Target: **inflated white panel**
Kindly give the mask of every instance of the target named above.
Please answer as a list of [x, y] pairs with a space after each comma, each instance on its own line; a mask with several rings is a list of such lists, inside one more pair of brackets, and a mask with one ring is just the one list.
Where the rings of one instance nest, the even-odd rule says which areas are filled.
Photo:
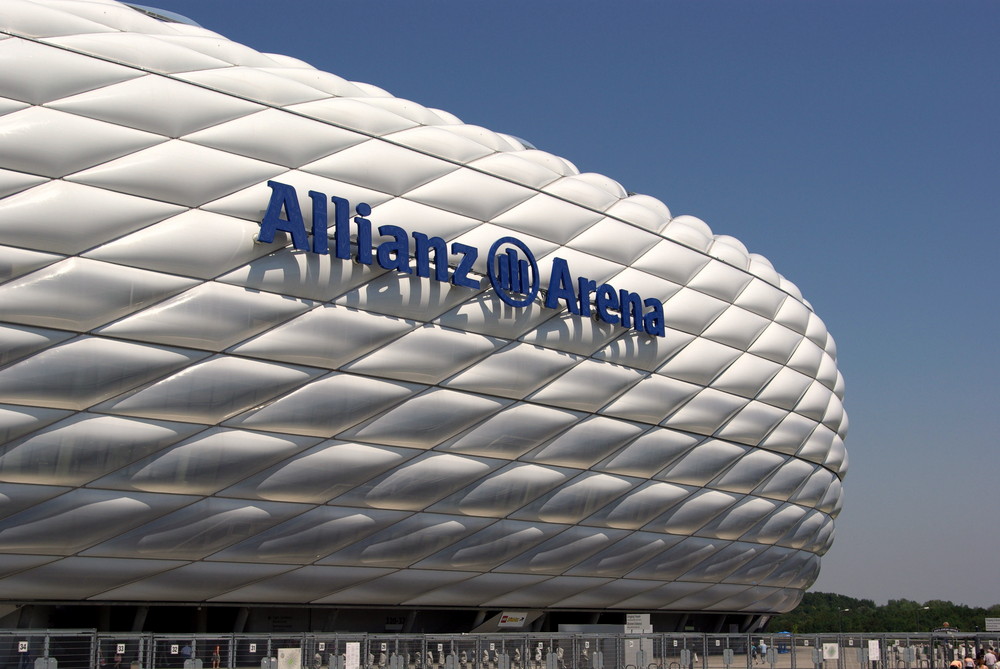
[[269, 434], [213, 428], [181, 443], [133, 463], [93, 483], [93, 487], [152, 492], [171, 491], [194, 495], [208, 495], [219, 491], [255, 472], [303, 450], [317, 442], [314, 438]]
[[425, 325], [384, 346], [377, 351], [346, 365], [342, 369], [353, 373], [377, 376], [429, 384], [435, 384], [484, 358], [505, 344], [502, 340], [469, 333], [451, 330], [432, 325]]
[[[489, 220], [532, 197], [534, 192], [524, 187], [495, 179], [469, 169], [460, 169], [451, 172], [432, 182], [409, 192], [407, 197], [418, 202], [482, 220]], [[541, 230], [536, 230], [534, 234], [538, 234]]]
[[[314, 191], [347, 199], [352, 203], [363, 202], [370, 204], [373, 208], [390, 200], [391, 196], [372, 189], [358, 186], [297, 170], [288, 171], [275, 165], [275, 174], [280, 174], [276, 179], [281, 183], [294, 187], [297, 191], [300, 206], [306, 220], [311, 220], [312, 202], [307, 192]], [[202, 205], [202, 209], [251, 221], [258, 225], [273, 192], [267, 185], [268, 179], [261, 179], [235, 191], [220, 189], [215, 198]], [[241, 161], [248, 161], [261, 165], [266, 164], [239, 158], [233, 154], [216, 151], [222, 156], [228, 156]], [[333, 261], [332, 257], [322, 257], [327, 261]], [[277, 236], [284, 236], [285, 232], [279, 232]], [[203, 151], [210, 150], [202, 146]]]
[[451, 240], [481, 225], [480, 221], [398, 197], [387, 201], [373, 208], [372, 219], [379, 225], [396, 225], [408, 231], [419, 231], [429, 236], [437, 236], [446, 240]]
[[4, 365], [43, 349], [74, 337], [72, 333], [27, 326], [15, 326], [0, 326], [0, 365]]
[[389, 573], [395, 570], [385, 568], [304, 566], [300, 569], [281, 574], [214, 597], [209, 601], [220, 602], [243, 602], [248, 601], [281, 603], [292, 597], [297, 601], [310, 602], [329, 592], [338, 590]]
[[[706, 561], [682, 575], [685, 580], [718, 582], [725, 579], [728, 574], [744, 565], [759, 554], [764, 548], [751, 544], [734, 543], [724, 548]], [[728, 589], [732, 591], [741, 591], [745, 589], [735, 585], [713, 587], [713, 596], [719, 596]]]
[[803, 481], [807, 480], [816, 470], [815, 466], [801, 460], [789, 459], [784, 463], [768, 481], [762, 484], [755, 490], [755, 494], [779, 500], [788, 500], [801, 485]]
[[[592, 354], [599, 348], [621, 335], [621, 329], [607, 323], [590, 319], [582, 319], [564, 310], [540, 324], [520, 339], [527, 343], [584, 356]], [[550, 311], [543, 309], [542, 314]]]
[[274, 60], [278, 60], [285, 66], [276, 68], [266, 67], [260, 68], [261, 70], [302, 83], [318, 90], [323, 91], [335, 96], [350, 97], [363, 97], [365, 93], [362, 86], [331, 73], [316, 70], [304, 62], [293, 59], [288, 55], [268, 54], [268, 57]]
[[468, 299], [474, 291], [469, 288], [439, 281], [428, 282], [414, 273], [403, 275], [393, 272], [387, 272], [377, 276], [368, 282], [338, 298], [335, 304], [356, 308], [364, 308], [372, 311], [402, 318], [418, 320], [430, 320]]
[[[189, 424], [145, 421], [84, 413], [76, 415], [47, 427], [20, 441], [12, 441], [0, 456], [0, 480], [22, 483], [40, 483], [52, 485], [82, 486], [97, 478], [192, 435], [202, 428]], [[55, 475], [45, 471], [45, 462], [58, 461], [64, 464]]]
[[801, 340], [801, 335], [773, 321], [757, 338], [753, 344], [748, 348], [749, 352], [762, 357], [784, 365], [794, 352]]
[[[672, 218], [669, 222], [661, 231], [666, 238], [680, 243], [692, 249], [703, 252], [710, 248], [713, 237], [710, 227], [702, 220], [690, 215], [683, 215]], [[706, 264], [710, 259], [706, 257]]]
[[625, 494], [637, 484], [636, 480], [591, 472], [582, 474], [553, 492], [530, 504], [511, 516], [516, 519], [533, 520], [550, 523], [577, 523], [620, 496]]
[[[19, 573], [15, 576], [0, 580], [0, 586], [8, 597], [18, 598], [39, 597], [48, 599], [69, 598], [81, 600], [96, 596], [114, 586], [157, 573], [171, 570], [183, 565], [182, 561], [70, 557]], [[85, 579], [79, 577], [80, 573], [88, 575]]]
[[186, 206], [196, 206], [249, 185], [274, 177], [285, 171], [282, 167], [177, 140], [171, 140], [75, 174], [69, 180], [76, 182]]
[[522, 459], [547, 464], [585, 469], [617, 450], [647, 429], [641, 425], [597, 416], [583, 420], [534, 452], [522, 457]]
[[757, 399], [786, 410], [791, 410], [809, 387], [812, 381], [809, 377], [783, 366], [763, 390], [757, 395]]
[[636, 384], [599, 413], [620, 418], [654, 424], [659, 423], [663, 418], [692, 397], [700, 390], [698, 386], [656, 375], [652, 375], [643, 378]]
[[[604, 211], [624, 195], [624, 191], [618, 184], [616, 189], [609, 189], [607, 183], [612, 181], [599, 175], [587, 174], [578, 174], [564, 177], [545, 186], [542, 190], [555, 196], [579, 203], [584, 206], [600, 211]], [[593, 176], [599, 176], [598, 180], [594, 181]]]
[[204, 357], [204, 353], [89, 337], [82, 337], [45, 349], [34, 355], [0, 370], [0, 401], [21, 404], [80, 410], [184, 367]]
[[[5, 97], [37, 105], [141, 76], [144, 72], [21, 39], [7, 39], [0, 41], [0, 87]], [[20, 9], [11, 10], [11, 4], [4, 3], [4, 9], [14, 14], [31, 13], [25, 10], [28, 3], [22, 4]], [[33, 9], [38, 6], [31, 3]]]
[[383, 135], [411, 128], [419, 124], [387, 110], [381, 109], [360, 99], [338, 98], [326, 98], [287, 106], [290, 111], [307, 117], [330, 122], [340, 127], [372, 135]]
[[420, 451], [335, 441], [328, 441], [245, 480], [227, 489], [224, 494], [238, 497], [302, 503], [322, 504], [366, 481], [418, 455]]
[[417, 564], [418, 568], [472, 570], [480, 572], [487, 571], [533, 547], [564, 528], [557, 526], [544, 525], [508, 520], [501, 520], [430, 557]]
[[429, 448], [499, 411], [510, 402], [494, 397], [486, 397], [443, 389], [431, 389], [426, 392], [405, 402], [400, 406], [385, 412], [370, 422], [342, 433], [340, 438], [419, 448]]
[[495, 153], [468, 163], [471, 168], [504, 178], [532, 188], [540, 188], [560, 178], [560, 172], [551, 169], [518, 153]]
[[657, 477], [674, 482], [694, 486], [703, 486], [716, 477], [749, 450], [744, 447], [714, 439], [704, 441], [696, 447], [663, 470]]
[[150, 132], [174, 138], [220, 123], [224, 123], [262, 109], [260, 105], [208, 90], [185, 85], [174, 80], [152, 75], [147, 75], [47, 103], [47, 107]]
[[78, 253], [104, 242], [152, 224], [182, 211], [178, 206], [58, 180], [54, 180], [9, 197], [0, 211], [0, 233], [7, 244], [32, 248], [41, 248], [67, 254]]
[[6, 29], [18, 34], [35, 37], [48, 37], [57, 35], [109, 31], [111, 28], [102, 23], [92, 21], [75, 13], [62, 12], [57, 9], [24, 0], [13, 0], [5, 3], [0, 11], [0, 19]]
[[42, 107], [31, 107], [0, 117], [0, 136], [15, 136], [23, 140], [18, 142], [3, 142], [0, 146], [0, 161], [12, 169], [49, 177], [61, 177], [107, 161], [164, 142], [163, 137]]
[[523, 147], [519, 144], [505, 138], [498, 133], [484, 127], [466, 124], [459, 124], [446, 127], [448, 131], [462, 136], [477, 142], [494, 151], [500, 151], [521, 150]]
[[[70, 414], [70, 412], [56, 409], [45, 409], [38, 407], [17, 406], [0, 404], [0, 434], [12, 441], [38, 429], [42, 428]], [[4, 504], [10, 500], [3, 500]]]
[[142, 308], [191, 286], [191, 280], [169, 275], [122, 267], [92, 260], [70, 258], [0, 286], [0, 300], [4, 305], [4, 317], [6, 321], [60, 328], [87, 330]]
[[[155, 495], [102, 490], [77, 489], [53, 499], [38, 503], [8, 520], [0, 531], [0, 542], [6, 551], [14, 552], [21, 551], [55, 555], [71, 555], [144, 522], [151, 520], [165, 513], [195, 501], [192, 497], [180, 495]], [[100, 518], [103, 522], [95, 523], [94, 518]]]
[[664, 515], [648, 524], [645, 529], [655, 529], [673, 534], [692, 534], [705, 525], [716, 516], [740, 500], [743, 496], [712, 490], [702, 490], [694, 494], [674, 507]]
[[62, 256], [53, 254], [27, 250], [5, 246], [0, 246], [0, 280], [7, 280], [19, 277], [56, 263], [64, 258]]
[[577, 410], [595, 412], [607, 404], [608, 398], [620, 394], [640, 381], [644, 376], [636, 370], [596, 361], [586, 360], [529, 397], [531, 401]]
[[492, 222], [515, 232], [525, 232], [558, 244], [563, 244], [596, 223], [602, 218], [600, 214], [571, 204], [545, 194], [538, 194], [499, 215], [493, 217]]
[[708, 435], [714, 434], [732, 415], [747, 405], [748, 401], [730, 394], [709, 388], [702, 391], [680, 409], [671, 415], [661, 423], [665, 427]]
[[[444, 385], [452, 388], [515, 398], [524, 397], [541, 385], [553, 379], [581, 361], [579, 357], [560, 353], [527, 344], [514, 344], [500, 351], [449, 380]], [[533, 371], [531, 376], [522, 372], [529, 369]]]
[[808, 418], [795, 414], [788, 414], [782, 421], [767, 437], [760, 445], [767, 449], [789, 454], [795, 454], [816, 428], [816, 422]]
[[297, 167], [366, 141], [364, 136], [323, 123], [271, 109], [266, 109], [223, 124], [210, 127], [184, 136], [185, 141], [289, 167]]
[[440, 450], [514, 459], [583, 419], [585, 414], [528, 404], [519, 403], [509, 407], [472, 428], [455, 439], [438, 446], [436, 450]]
[[[623, 529], [638, 529], [677, 503], [691, 495], [694, 489], [670, 483], [656, 482], [647, 482], [627, 496], [613, 502], [585, 520], [587, 524]], [[665, 538], [661, 537], [659, 541], [646, 540], [655, 545], [665, 544]], [[640, 549], [639, 554], [647, 553], [649, 549]]]
[[[193, 209], [87, 252], [86, 257], [148, 269], [164, 271], [207, 279], [218, 275], [219, 271], [241, 266], [281, 247], [282, 243], [262, 244], [254, 243], [255, 227], [250, 222]], [[142, 198], [133, 198], [145, 203], [166, 205]], [[182, 262], [167, 260], [182, 256]], [[192, 245], [191, 239], [199, 239], [200, 244]]]
[[328, 97], [329, 94], [287, 78], [274, 75], [256, 68], [237, 66], [176, 74], [180, 78], [219, 91], [275, 105], [289, 105], [308, 102]]
[[460, 605], [471, 606], [477, 606], [495, 597], [500, 596], [522, 586], [527, 586], [544, 581], [550, 577], [543, 575], [530, 575], [488, 573], [475, 576], [451, 586], [441, 587], [409, 600], [405, 603], [410, 606], [424, 605], [429, 606], [440, 605], [445, 603], [456, 602]]
[[719, 438], [749, 445], [756, 446], [784, 417], [784, 412], [761, 402], [752, 401], [730, 420], [715, 436]]
[[628, 534], [620, 530], [607, 530], [595, 533], [587, 529], [578, 527], [569, 529], [536, 547], [524, 553], [514, 560], [501, 567], [502, 571], [512, 571], [558, 575], [577, 562], [580, 557], [587, 557], [615, 543]]
[[[421, 126], [406, 129], [386, 135], [387, 140], [393, 143], [408, 147], [420, 152], [463, 163], [469, 163], [494, 153], [479, 143], [450, 131], [446, 128], [438, 127]], [[475, 164], [476, 168], [486, 172], [493, 173], [491, 169], [485, 169], [491, 164], [485, 163], [485, 167]]]
[[[382, 269], [347, 261], [323, 262], [313, 254], [301, 253], [275, 253], [258, 258], [220, 277], [219, 281], [258, 290], [324, 301], [332, 299], [384, 272]], [[275, 244], [288, 243], [283, 232], [275, 237]]]
[[[353, 184], [361, 185], [394, 195], [402, 195], [458, 169], [457, 165], [384, 142], [372, 139], [364, 142], [352, 141], [351, 146], [343, 149], [335, 144], [331, 146], [337, 152], [326, 150], [330, 155], [312, 162], [307, 160], [294, 163], [308, 162], [300, 168], [306, 172]], [[329, 144], [321, 135], [306, 144], [316, 147], [323, 147]], [[371, 165], [392, 164], [397, 168], [391, 171], [372, 170]], [[362, 138], [359, 134], [337, 131], [341, 134]]]
[[716, 235], [711, 245], [707, 251], [709, 255], [737, 268], [741, 270], [747, 270], [749, 263], [749, 255], [745, 246], [736, 239], [726, 235]]
[[525, 463], [515, 463], [491, 474], [481, 481], [431, 507], [434, 512], [493, 517], [503, 516], [516, 510], [564, 482], [576, 473], [570, 470]]
[[724, 391], [749, 398], [757, 396], [760, 391], [782, 368], [777, 364], [749, 354], [744, 354], [723, 372], [713, 383], [714, 387]]
[[45, 183], [49, 180], [40, 176], [26, 174], [14, 171], [0, 169], [0, 197], [5, 197], [25, 190], [32, 186]]
[[463, 582], [473, 574], [464, 572], [446, 571], [414, 570], [413, 575], [397, 573], [384, 576], [367, 583], [349, 588], [319, 600], [315, 603], [326, 604], [342, 602], [365, 601], [375, 604], [394, 605], [401, 605], [408, 600], [443, 586]]
[[696, 338], [658, 369], [657, 373], [670, 378], [696, 384], [702, 387], [707, 386], [736, 360], [740, 357], [740, 351], [702, 338]]
[[364, 101], [373, 107], [383, 109], [422, 125], [436, 125], [442, 120], [436, 113], [413, 101], [396, 98], [382, 89], [377, 89], [377, 95], [370, 84], [356, 84], [367, 95]]
[[643, 336], [631, 331], [617, 338], [611, 342], [603, 349], [595, 353], [593, 357], [618, 364], [624, 364], [647, 371], [653, 371], [659, 368], [663, 362], [696, 338], [692, 335], [665, 327], [665, 336], [661, 338], [652, 338]]
[[713, 487], [733, 492], [746, 493], [752, 492], [759, 483], [786, 461], [781, 455], [762, 450], [752, 450], [746, 454], [727, 471], [713, 482]]
[[[707, 560], [722, 548], [730, 543], [724, 541], [689, 537], [669, 549], [659, 554], [629, 574], [631, 577], [662, 580], [670, 580], [678, 578], [691, 568]], [[698, 589], [702, 589], [708, 584], [699, 584]]]
[[395, 382], [345, 374], [330, 374], [261, 407], [255, 407], [226, 421], [226, 425], [266, 431], [329, 437], [401, 402], [405, 399], [423, 390], [426, 386]]
[[282, 394], [318, 375], [321, 371], [223, 356], [199, 363], [136, 392], [101, 405], [100, 410], [111, 413], [213, 424]]
[[138, 555], [159, 554], [175, 559], [200, 559], [232, 543], [234, 539], [226, 526], [234, 522], [252, 527], [258, 532], [263, 531], [302, 511], [302, 507], [269, 503], [246, 504], [239, 500], [216, 498], [207, 498], [155, 520], [85, 551], [84, 555], [99, 556], [128, 557]]
[[334, 305], [322, 305], [286, 323], [235, 347], [232, 352], [245, 356], [319, 367], [335, 368], [361, 356], [369, 351], [396, 339], [417, 326], [414, 322]]
[[771, 323], [766, 319], [734, 306], [729, 308], [704, 331], [703, 336], [707, 338], [745, 351], [751, 344], [765, 329]]
[[[567, 572], [576, 575], [605, 576], [621, 577], [658, 554], [663, 552], [683, 540], [680, 536], [659, 534], [644, 532], [633, 532]], [[656, 582], [646, 581], [648, 589]]]
[[643, 434], [630, 443], [627, 447], [600, 465], [599, 469], [618, 474], [648, 478], [660, 471], [668, 464], [694, 448], [702, 439], [693, 435], [662, 429], [653, 429]]
[[170, 43], [156, 37], [131, 33], [114, 32], [83, 35], [73, 35], [48, 39], [49, 43], [55, 44], [125, 65], [136, 65], [156, 72], [167, 73], [175, 73], [223, 67], [228, 64], [223, 61], [184, 47]]
[[[249, 293], [234, 286], [208, 282], [161, 303], [97, 330], [98, 334], [169, 345], [218, 351], [253, 336], [262, 330], [308, 310], [313, 304], [303, 300], [292, 300], [274, 295]], [[202, 325], [196, 329], [190, 326], [194, 321]]]
[[671, 314], [670, 320], [671, 326], [691, 334], [700, 335], [717, 318], [727, 309], [727, 303], [699, 292], [684, 288], [664, 303], [664, 311]]
[[[406, 512], [366, 509], [356, 509], [319, 506], [310, 509], [271, 528], [256, 534], [251, 538], [214, 554], [209, 559], [236, 563], [249, 562], [270, 562], [290, 564], [309, 564], [316, 560], [317, 555], [326, 555], [383, 529], [409, 516]], [[288, 505], [301, 510], [301, 505]]]
[[700, 530], [698, 535], [731, 540], [739, 539], [759, 521], [773, 513], [780, 506], [777, 502], [755, 497], [749, 497], [742, 500], [724, 514]]
[[322, 559], [316, 564], [337, 564], [365, 566], [404, 567], [489, 525], [491, 521], [486, 519], [432, 514], [416, 514], [404, 519]]
[[[208, 599], [261, 579], [273, 578], [289, 570], [289, 566], [252, 564], [245, 569], [234, 569], [232, 564], [193, 563], [162, 573], [139, 579], [129, 585], [103, 592], [93, 597], [94, 600], [116, 601], [146, 596], [154, 598], [158, 601], [187, 601]], [[223, 522], [232, 522], [232, 518], [218, 518]]]

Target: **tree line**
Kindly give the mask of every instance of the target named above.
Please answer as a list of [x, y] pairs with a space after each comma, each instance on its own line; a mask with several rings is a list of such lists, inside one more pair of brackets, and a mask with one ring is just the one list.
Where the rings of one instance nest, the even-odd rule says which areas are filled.
[[906, 599], [890, 600], [884, 605], [877, 605], [871, 599], [859, 599], [831, 593], [807, 592], [798, 607], [791, 612], [773, 617], [766, 628], [771, 632], [787, 631], [800, 634], [849, 632], [866, 633], [895, 632], [927, 632], [948, 622], [949, 626], [963, 632], [984, 632], [984, 618], [1000, 618], [1000, 603], [987, 608], [972, 607], [941, 600], [932, 600], [922, 603]]

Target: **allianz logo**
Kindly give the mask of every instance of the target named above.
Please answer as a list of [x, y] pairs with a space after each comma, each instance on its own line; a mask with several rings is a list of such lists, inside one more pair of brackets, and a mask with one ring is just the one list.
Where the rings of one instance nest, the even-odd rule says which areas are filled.
[[[296, 189], [292, 185], [270, 180], [271, 196], [256, 238], [263, 243], [272, 243], [278, 231], [287, 232], [295, 249], [368, 265], [376, 264], [384, 269], [477, 290], [482, 290], [487, 279], [501, 301], [513, 307], [527, 307], [542, 294], [543, 306], [552, 309], [566, 308], [571, 314], [589, 317], [616, 326], [659, 337], [665, 336], [663, 303], [654, 298], [643, 299], [639, 294], [581, 276], [574, 277], [565, 258], [554, 257], [544, 290], [535, 256], [525, 243], [514, 237], [506, 236], [496, 240], [487, 253], [487, 278], [478, 278], [471, 273], [481, 251], [476, 247], [458, 242], [447, 243], [443, 238], [415, 231], [411, 233], [397, 225], [379, 225], [376, 230], [385, 240], [373, 246], [372, 207], [363, 201], [353, 205], [346, 199], [310, 190], [308, 194], [312, 207], [308, 232]], [[333, 229], [331, 249], [331, 208]], [[352, 233], [357, 243], [352, 246]]]

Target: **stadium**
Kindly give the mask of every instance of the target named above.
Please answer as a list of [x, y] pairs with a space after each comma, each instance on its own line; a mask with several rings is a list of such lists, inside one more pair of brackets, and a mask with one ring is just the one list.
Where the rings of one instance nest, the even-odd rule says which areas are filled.
[[834, 340], [795, 285], [733, 237], [716, 234], [703, 222], [517, 139], [310, 66], [290, 56], [260, 53], [168, 12], [103, 0], [7, 0], [0, 8], [0, 565], [0, 627], [263, 631], [285, 628], [399, 632], [553, 630], [565, 625], [623, 624], [627, 612], [648, 614], [655, 631], [751, 631], [796, 605], [816, 577], [841, 507], [847, 421]]

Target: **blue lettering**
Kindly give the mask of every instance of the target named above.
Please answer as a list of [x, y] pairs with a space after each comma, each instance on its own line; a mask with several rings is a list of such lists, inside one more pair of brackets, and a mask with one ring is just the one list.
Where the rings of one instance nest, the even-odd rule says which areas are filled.
[[[273, 243], [275, 232], [279, 230], [287, 232], [291, 235], [293, 246], [297, 249], [308, 251], [309, 247], [304, 223], [295, 188], [289, 185], [269, 180], [266, 184], [273, 190], [267, 208], [261, 224], [261, 229], [258, 235], [258, 240], [263, 243]], [[280, 217], [283, 211], [286, 218]]]
[[476, 289], [481, 289], [481, 281], [467, 276], [473, 267], [474, 263], [478, 257], [478, 249], [472, 246], [456, 242], [451, 245], [451, 250], [453, 254], [462, 254], [462, 257], [454, 271], [451, 282], [455, 285]]
[[622, 289], [619, 293], [621, 320], [621, 326], [624, 328], [630, 328], [634, 326], [638, 331], [643, 331], [643, 313], [642, 299], [638, 294]]
[[643, 317], [645, 331], [649, 334], [661, 337], [665, 337], [665, 324], [663, 307], [663, 303], [654, 298], [647, 298], [643, 303], [652, 310]]
[[326, 196], [322, 193], [314, 191], [309, 191], [308, 194], [311, 199], [313, 204], [312, 215], [312, 235], [313, 239], [312, 248], [312, 252], [318, 254], [327, 254], [329, 250], [327, 228], [327, 215]]
[[597, 288], [595, 281], [581, 276], [578, 280], [579, 304], [579, 313], [584, 316], [591, 316], [590, 296]]
[[404, 274], [410, 274], [409, 261], [409, 238], [406, 231], [400, 227], [393, 225], [383, 225], [378, 228], [379, 235], [392, 236], [392, 240], [381, 243], [377, 249], [377, 260], [379, 265], [385, 269], [397, 271]]
[[435, 279], [443, 282], [448, 280], [447, 246], [445, 240], [440, 237], [429, 237], [425, 234], [415, 231], [412, 235], [415, 242], [416, 272], [418, 276], [426, 278], [430, 277], [430, 250], [434, 250]]
[[553, 261], [545, 302], [545, 307], [555, 309], [559, 308], [558, 300], [563, 300], [570, 313], [578, 315], [577, 296], [574, 290], [572, 277], [566, 260], [556, 257]]
[[[655, 299], [643, 299], [639, 294], [581, 277], [574, 279], [566, 259], [554, 257], [544, 300], [545, 308], [558, 309], [564, 305], [570, 313], [591, 316], [593, 299], [598, 320], [660, 337], [666, 336], [663, 303]], [[353, 222], [357, 246], [353, 251], [351, 240], [351, 204], [347, 199], [334, 196], [328, 199], [334, 204], [334, 253], [337, 258], [371, 265], [375, 259], [380, 267], [403, 274], [411, 274], [410, 234], [398, 225], [383, 225], [377, 228], [379, 235], [390, 238], [373, 249], [372, 222], [367, 218], [373, 212], [370, 204], [362, 202], [354, 206]], [[327, 195], [316, 191], [307, 191], [312, 202], [311, 227], [308, 235], [295, 187], [275, 181], [267, 181], [272, 191], [257, 239], [263, 243], [272, 243], [278, 230], [289, 233], [294, 248], [322, 255], [330, 253]], [[490, 250], [487, 265], [489, 280], [500, 299], [511, 306], [524, 307], [533, 302], [539, 291], [538, 267], [531, 250], [514, 236], [497, 239]], [[449, 280], [448, 243], [441, 237], [412, 232], [415, 272], [418, 276], [444, 282]], [[454, 285], [479, 290], [483, 281], [472, 276], [479, 252], [475, 246], [453, 242], [449, 252], [458, 259], [449, 281]], [[433, 277], [430, 270], [432, 252], [434, 265]]]
[[597, 311], [600, 319], [605, 322], [614, 325], [619, 323], [619, 317], [608, 312], [609, 309], [616, 310], [620, 307], [617, 293], [613, 287], [608, 284], [603, 284], [597, 289], [596, 300]]

